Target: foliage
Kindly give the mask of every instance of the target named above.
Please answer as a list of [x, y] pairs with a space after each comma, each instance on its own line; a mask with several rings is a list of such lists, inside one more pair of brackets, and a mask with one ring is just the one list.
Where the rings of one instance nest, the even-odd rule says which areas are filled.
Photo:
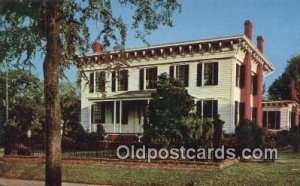
[[[58, 18], [55, 22], [60, 33], [58, 39], [61, 46], [61, 52], [62, 54], [60, 62], [61, 69], [68, 66], [75, 61], [75, 55], [79, 54], [82, 55], [89, 49], [91, 40], [90, 35], [90, 24], [98, 24], [102, 29], [95, 30], [97, 34], [97, 39], [101, 39], [106, 46], [112, 45], [116, 49], [124, 48], [128, 27], [136, 32], [136, 36], [144, 40], [146, 35], [155, 30], [161, 25], [172, 26], [172, 18], [174, 13], [181, 10], [181, 6], [176, 0], [172, 1], [149, 0], [143, 1], [122, 0], [117, 2], [107, 0], [91, 1], [73, 1], [75, 0], [53, 1], [12, 0], [14, 1], [6, 1], [0, 4], [0, 23], [1, 27], [0, 34], [0, 44], [1, 42], [0, 59], [1, 63], [5, 59], [9, 62], [14, 59], [17, 59], [16, 66], [23, 67], [33, 66], [32, 59], [36, 53], [41, 52], [45, 55], [47, 42], [47, 37], [52, 28], [47, 24], [51, 17], [51, 8], [55, 6]], [[126, 13], [118, 13], [114, 11], [119, 5]], [[123, 20], [124, 15], [132, 14], [132, 19]], [[76, 66], [81, 65], [75, 63]]]
[[214, 133], [213, 128], [213, 120], [211, 119], [202, 119], [197, 116], [198, 115], [192, 114], [182, 120], [179, 124], [178, 129], [179, 127], [179, 132], [182, 136], [182, 138], [180, 139], [185, 147], [194, 147], [192, 148], [200, 147], [205, 148], [212, 147], [213, 133]]
[[278, 77], [270, 86], [268, 90], [268, 99], [271, 100], [290, 100], [291, 98], [291, 90], [290, 86], [291, 82], [291, 77], [289, 76], [285, 73], [284, 73]]
[[104, 139], [104, 134], [99, 130], [98, 130], [95, 132], [88, 133], [84, 131], [81, 125], [79, 123], [77, 130], [75, 130], [71, 133], [72, 135], [69, 134], [65, 136], [63, 136], [62, 141], [62, 147], [63, 151], [69, 151], [69, 150], [73, 151], [75, 150], [80, 151], [84, 151], [99, 150], [99, 142]]
[[[269, 99], [272, 100], [290, 100], [291, 98], [291, 93], [290, 89], [291, 80], [293, 80], [298, 83], [296, 83], [296, 87], [299, 91], [300, 89], [300, 55], [297, 55], [292, 57], [288, 60], [287, 65], [282, 75], [277, 78], [272, 84], [269, 88]], [[299, 98], [300, 95], [298, 95], [299, 99], [300, 97]]]
[[158, 77], [157, 91], [153, 94], [146, 113], [147, 121], [148, 121], [145, 125], [144, 142], [150, 145], [169, 147], [176, 146], [186, 145], [186, 146], [198, 144], [201, 145], [209, 145], [211, 140], [212, 121], [206, 120], [202, 120], [195, 115], [191, 114], [191, 112], [194, 108], [194, 100], [188, 93], [182, 84], [174, 79], [168, 77], [165, 72]]
[[258, 126], [256, 122], [251, 120], [246, 119], [241, 121], [240, 120], [239, 124], [236, 128], [236, 136], [239, 148], [251, 148], [251, 149], [259, 147], [263, 144], [263, 140], [262, 137], [264, 132], [263, 129]]
[[80, 120], [80, 96], [78, 92], [76, 91], [76, 87], [72, 87], [74, 86], [69, 82], [61, 82], [60, 85], [60, 94], [59, 92], [61, 111], [61, 118], [63, 126], [62, 127], [62, 135], [65, 136], [69, 133], [76, 132], [72, 130], [76, 128], [76, 126], [73, 126], [79, 124]]
[[[35, 76], [23, 70], [11, 70], [8, 74], [8, 81], [9, 87], [8, 91], [9, 95], [9, 119], [8, 126], [15, 127], [13, 131], [6, 134], [5, 138], [10, 138], [13, 132], [16, 134], [10, 142], [12, 146], [14, 144], [28, 141], [27, 131], [30, 130], [32, 135], [31, 136], [31, 140], [40, 142], [41, 144], [44, 140], [43, 129], [44, 118], [43, 97], [42, 95], [43, 87], [39, 79]], [[5, 74], [1, 72], [0, 77], [0, 86], [5, 90]], [[5, 101], [5, 91], [1, 91], [0, 94], [0, 99]], [[1, 124], [5, 124], [5, 117], [3, 111], [3, 115], [0, 120]], [[5, 105], [0, 105], [0, 110], [5, 110]]]
[[281, 130], [283, 131], [278, 131], [276, 134], [275, 139], [276, 143], [276, 147], [280, 148], [288, 146], [290, 143], [291, 145], [291, 132], [286, 130]]
[[293, 147], [293, 151], [297, 153], [300, 152], [300, 127], [296, 127], [292, 129], [290, 136], [290, 142]]
[[[111, 42], [114, 42], [115, 49], [123, 50], [125, 44], [127, 27], [121, 15], [113, 13], [114, 8], [110, 0], [101, 0], [97, 1], [93, 0], [85, 1], [65, 0], [45, 1], [16, 0], [4, 2], [0, 4], [0, 62], [10, 62], [16, 58], [16, 66], [21, 67], [32, 67], [32, 57], [38, 52], [42, 52], [44, 59], [43, 67], [44, 67], [45, 102], [46, 140], [46, 160], [47, 164], [46, 169], [46, 185], [61, 185], [61, 147], [60, 122], [59, 83], [59, 79], [62, 75], [63, 70], [71, 65], [72, 63], [78, 67], [82, 67], [81, 60], [77, 60], [76, 56], [85, 54], [89, 47], [90, 39], [89, 24], [101, 23], [102, 28], [98, 30], [98, 39], [102, 39], [105, 45], [109, 46]], [[123, 8], [126, 7], [133, 13], [132, 28], [137, 31], [137, 36], [143, 38], [142, 30], [147, 33], [158, 28], [159, 25], [163, 25], [172, 26], [172, 19], [174, 12], [180, 8], [179, 3], [175, 0], [171, 1], [151, 0], [140, 1], [124, 0], [117, 1]]]

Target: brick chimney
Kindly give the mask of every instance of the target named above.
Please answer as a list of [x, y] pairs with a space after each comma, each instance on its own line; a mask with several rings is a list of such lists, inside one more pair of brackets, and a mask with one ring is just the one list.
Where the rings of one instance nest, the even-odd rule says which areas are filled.
[[257, 36], [257, 47], [262, 54], [263, 52], [263, 50], [264, 46], [263, 48], [264, 40], [262, 36]]
[[252, 37], [252, 24], [250, 20], [246, 20], [244, 23], [244, 33], [251, 41]]
[[92, 45], [93, 54], [94, 53], [99, 53], [103, 51], [103, 45], [98, 41], [94, 41]]

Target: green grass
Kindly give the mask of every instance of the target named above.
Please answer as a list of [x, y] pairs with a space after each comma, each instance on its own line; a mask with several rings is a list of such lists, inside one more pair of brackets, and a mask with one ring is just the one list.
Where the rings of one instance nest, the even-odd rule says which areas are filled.
[[[114, 167], [106, 165], [92, 164], [77, 164], [65, 163], [63, 166], [63, 180], [70, 182], [102, 184], [125, 185], [206, 185], [289, 185], [299, 185], [300, 181], [300, 154], [294, 154], [288, 150], [280, 153], [279, 158], [275, 163], [239, 163], [221, 170], [209, 171], [187, 171], [155, 169], [119, 167]], [[40, 165], [36, 163], [21, 163], [13, 162], [11, 163], [5, 163], [1, 168], [2, 176], [11, 177], [16, 177], [24, 179], [44, 179], [44, 164]]]

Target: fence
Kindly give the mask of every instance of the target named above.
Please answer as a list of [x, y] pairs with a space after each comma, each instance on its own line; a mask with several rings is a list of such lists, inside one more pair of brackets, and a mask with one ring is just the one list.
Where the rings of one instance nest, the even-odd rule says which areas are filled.
[[[83, 144], [73, 144], [63, 145], [62, 150], [62, 154], [63, 158], [69, 158], [92, 159], [110, 159], [115, 160], [119, 159], [117, 152], [117, 148], [122, 145], [126, 146], [131, 150], [132, 146], [136, 149], [143, 147], [143, 144], [138, 142], [131, 143], [127, 142], [106, 141], [104, 146], [100, 141], [98, 147], [93, 147], [87, 146]], [[31, 144], [26, 146], [22, 145], [15, 146], [14, 148], [8, 149], [9, 155], [17, 155], [39, 157], [43, 157], [46, 155], [45, 151], [45, 147], [42, 145], [36, 145]], [[197, 160], [197, 159], [192, 160], [188, 159], [180, 159], [179, 157], [178, 161], [204, 161], [208, 162], [212, 161], [212, 158], [210, 159]], [[146, 150], [145, 156], [145, 160], [147, 160], [149, 155]], [[130, 150], [130, 155], [127, 159], [131, 159], [131, 152]], [[122, 151], [121, 154], [125, 154], [127, 152]], [[165, 160], [170, 160], [170, 158], [166, 158]], [[157, 158], [156, 158], [158, 160], [162, 160]], [[169, 150], [171, 149], [166, 149]]]

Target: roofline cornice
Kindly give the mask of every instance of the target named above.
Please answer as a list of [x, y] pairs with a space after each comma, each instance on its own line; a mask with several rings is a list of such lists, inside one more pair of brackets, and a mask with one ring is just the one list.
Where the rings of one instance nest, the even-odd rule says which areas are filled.
[[264, 71], [273, 72], [273, 67], [269, 61], [255, 46], [244, 34], [241, 35], [237, 35], [221, 37], [214, 38], [181, 42], [171, 43], [138, 48], [126, 49], [122, 51], [108, 51], [85, 56], [80, 56], [79, 59], [87, 59], [89, 63], [93, 61], [97, 62], [106, 61], [111, 62], [111, 61], [123, 59], [128, 60], [140, 60], [143, 58], [154, 58], [170, 56], [177, 56], [192, 55], [196, 53], [215, 52], [222, 52], [228, 50], [232, 50], [241, 49], [247, 51], [251, 53], [253, 58], [257, 63], [261, 63], [264, 67]]

